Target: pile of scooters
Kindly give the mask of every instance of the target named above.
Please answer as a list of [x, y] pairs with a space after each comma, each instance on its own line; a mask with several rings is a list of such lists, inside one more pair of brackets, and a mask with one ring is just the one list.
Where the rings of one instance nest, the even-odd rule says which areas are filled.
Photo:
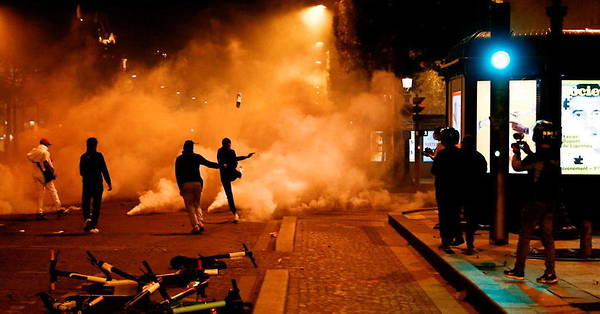
[[[189, 313], [249, 313], [251, 304], [242, 301], [235, 279], [231, 281], [232, 286], [225, 298], [221, 300], [209, 300], [205, 291], [212, 276], [219, 275], [220, 271], [227, 268], [226, 259], [240, 259], [245, 257], [249, 259], [254, 267], [258, 267], [251, 251], [244, 244], [241, 251], [217, 255], [196, 257], [176, 256], [171, 259], [170, 265], [174, 272], [163, 274], [155, 274], [147, 261], [141, 262], [144, 267], [143, 274], [139, 276], [133, 275], [104, 261], [97, 259], [90, 251], [86, 251], [88, 259], [92, 265], [100, 270], [104, 276], [97, 276], [61, 270], [57, 269], [59, 251], [50, 250], [50, 290], [54, 291], [59, 277], [70, 278], [87, 282], [82, 287], [80, 293], [68, 296], [61, 300], [53, 299], [48, 293], [44, 292], [39, 294], [47, 310], [51, 313], [146, 313], [154, 314]], [[183, 289], [173, 296], [168, 293], [167, 288], [174, 288]], [[151, 297], [157, 292], [160, 297]], [[113, 275], [120, 277], [120, 279], [113, 279]]]

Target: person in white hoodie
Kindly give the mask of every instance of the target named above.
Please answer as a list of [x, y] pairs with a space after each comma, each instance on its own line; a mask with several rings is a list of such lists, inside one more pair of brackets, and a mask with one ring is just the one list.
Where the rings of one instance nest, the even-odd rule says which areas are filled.
[[52, 199], [54, 208], [55, 207], [59, 215], [63, 215], [67, 213], [62, 207], [56, 188], [53, 181], [55, 180], [54, 169], [50, 156], [49, 147], [51, 145], [48, 139], [42, 138], [39, 143], [39, 145], [33, 148], [27, 155], [28, 160], [32, 163], [33, 167], [32, 176], [39, 189], [38, 194], [38, 220], [45, 220], [46, 218], [43, 207], [44, 203], [44, 198], [46, 190], [48, 191]]

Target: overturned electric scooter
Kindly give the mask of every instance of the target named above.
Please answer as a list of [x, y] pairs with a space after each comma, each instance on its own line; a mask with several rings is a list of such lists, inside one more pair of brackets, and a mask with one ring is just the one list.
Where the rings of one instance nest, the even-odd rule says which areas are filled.
[[242, 243], [243, 250], [238, 252], [229, 253], [209, 256], [200, 256], [196, 258], [183, 256], [176, 256], [171, 259], [170, 264], [172, 269], [187, 271], [189, 270], [226, 269], [228, 265], [222, 259], [229, 259], [233, 260], [240, 259], [247, 257], [255, 268], [258, 267], [252, 251], [250, 251], [245, 243]]
[[[89, 261], [103, 273], [104, 277], [83, 274], [75, 272], [64, 271], [56, 269], [59, 253], [51, 249], [50, 260], [50, 290], [54, 290], [58, 277], [66, 277], [86, 281], [91, 283], [83, 287], [87, 294], [70, 296], [61, 301], [53, 299], [46, 293], [41, 293], [40, 296], [46, 308], [52, 313], [109, 313], [122, 311], [133, 312], [145, 312], [157, 310], [158, 305], [151, 302], [149, 296], [158, 290], [164, 301], [159, 304], [161, 311], [165, 310], [165, 306], [181, 306], [178, 301], [194, 293], [203, 301], [195, 303], [207, 306], [205, 289], [208, 285], [209, 275], [219, 275], [219, 269], [224, 269], [228, 266], [221, 260], [226, 258], [235, 259], [248, 257], [256, 268], [257, 266], [252, 253], [243, 243], [243, 251], [205, 257], [191, 258], [180, 256], [174, 257], [171, 261], [171, 266], [178, 270], [173, 273], [155, 275], [147, 262], [142, 262], [147, 271], [141, 276], [134, 276], [106, 262], [97, 260], [91, 252], [87, 251]], [[224, 308], [220, 311], [230, 313], [232, 309], [239, 307], [230, 294], [228, 303], [223, 300], [224, 304], [218, 303], [212, 304]], [[184, 291], [171, 298], [166, 291], [166, 287], [188, 287]], [[117, 281], [111, 277], [113, 273], [125, 279]]]

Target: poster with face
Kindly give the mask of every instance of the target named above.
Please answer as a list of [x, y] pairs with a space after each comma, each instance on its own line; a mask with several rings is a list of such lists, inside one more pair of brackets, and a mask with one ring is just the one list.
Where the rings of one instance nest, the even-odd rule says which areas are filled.
[[596, 175], [600, 174], [600, 80], [562, 80], [562, 101], [561, 105], [562, 131], [561, 166], [563, 174], [573, 174]]

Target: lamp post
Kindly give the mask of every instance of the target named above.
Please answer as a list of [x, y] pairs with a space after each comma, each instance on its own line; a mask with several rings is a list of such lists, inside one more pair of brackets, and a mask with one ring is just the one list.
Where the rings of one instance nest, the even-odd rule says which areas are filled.
[[414, 140], [414, 146], [415, 158], [413, 170], [413, 178], [412, 182], [415, 190], [419, 190], [420, 180], [420, 159], [422, 158], [420, 152], [420, 143], [419, 124], [420, 116], [419, 114], [420, 110], [414, 110], [416, 109], [414, 101], [411, 101], [411, 94], [410, 90], [413, 84], [413, 79], [409, 77], [405, 77], [401, 79], [402, 85], [405, 91], [405, 102], [411, 109], [413, 122]]

